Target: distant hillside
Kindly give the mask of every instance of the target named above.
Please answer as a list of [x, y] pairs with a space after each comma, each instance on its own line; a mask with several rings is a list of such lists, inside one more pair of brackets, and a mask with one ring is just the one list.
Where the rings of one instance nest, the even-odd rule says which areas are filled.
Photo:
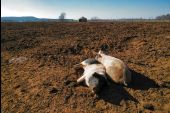
[[38, 18], [30, 16], [27, 16], [23, 17], [1, 17], [1, 22], [33, 22], [44, 21], [48, 21], [48, 19], [44, 18], [40, 19], [42, 18]]
[[[50, 21], [57, 22], [61, 21], [58, 19], [54, 19], [42, 18], [38, 18], [31, 16], [27, 16], [23, 17], [1, 17], [1, 22], [45, 22]], [[76, 22], [76, 20], [70, 19], [64, 19], [63, 23], [64, 22]]]

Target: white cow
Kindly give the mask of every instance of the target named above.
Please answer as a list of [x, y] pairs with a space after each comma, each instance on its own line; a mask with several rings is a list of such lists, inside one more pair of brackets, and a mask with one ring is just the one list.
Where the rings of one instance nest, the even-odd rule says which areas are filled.
[[123, 61], [119, 59], [105, 54], [100, 50], [95, 58], [97, 60], [104, 65], [104, 66], [106, 70], [106, 72], [111, 80], [112, 80], [116, 83], [123, 84], [126, 86], [131, 82], [131, 73], [128, 67]]
[[85, 80], [86, 85], [91, 89], [93, 93], [98, 93], [101, 87], [106, 83], [107, 83], [106, 73], [105, 68], [101, 63], [94, 59], [88, 59], [84, 61], [79, 64], [75, 65], [75, 67], [80, 66], [82, 66], [84, 70], [84, 72], [82, 76], [77, 80], [77, 83], [79, 83]]

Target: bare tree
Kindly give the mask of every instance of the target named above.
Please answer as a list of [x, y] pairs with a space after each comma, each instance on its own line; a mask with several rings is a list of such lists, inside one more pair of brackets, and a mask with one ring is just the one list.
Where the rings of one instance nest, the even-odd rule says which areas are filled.
[[95, 16], [91, 18], [91, 21], [98, 21], [100, 19], [96, 16]]
[[100, 19], [96, 16], [95, 16], [90, 19], [92, 20], [96, 20]]
[[66, 16], [66, 13], [64, 12], [60, 14], [59, 19], [62, 23], [63, 22]]

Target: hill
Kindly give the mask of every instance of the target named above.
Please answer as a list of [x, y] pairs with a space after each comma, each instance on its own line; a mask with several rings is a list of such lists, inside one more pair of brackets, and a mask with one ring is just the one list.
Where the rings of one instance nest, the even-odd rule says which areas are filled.
[[[57, 19], [43, 18], [39, 18], [31, 16], [24, 16], [22, 17], [1, 17], [1, 22], [58, 22], [61, 20]], [[64, 22], [74, 22], [77, 20], [69, 19], [64, 19], [63, 23]]]
[[44, 18], [38, 18], [31, 16], [26, 16], [22, 17], [1, 17], [1, 22], [35, 22], [44, 21], [48, 21], [48, 19]]

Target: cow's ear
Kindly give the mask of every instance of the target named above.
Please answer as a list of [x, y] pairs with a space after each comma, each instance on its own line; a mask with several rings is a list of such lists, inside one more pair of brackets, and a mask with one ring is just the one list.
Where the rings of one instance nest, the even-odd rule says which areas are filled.
[[97, 53], [99, 54], [103, 54], [105, 53], [101, 50]]

